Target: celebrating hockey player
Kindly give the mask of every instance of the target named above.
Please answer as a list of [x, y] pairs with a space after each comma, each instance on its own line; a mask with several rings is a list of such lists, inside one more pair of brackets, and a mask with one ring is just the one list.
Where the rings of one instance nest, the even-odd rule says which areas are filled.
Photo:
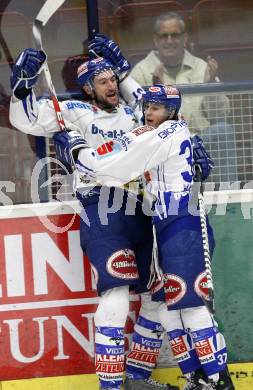
[[[202, 298], [207, 292], [203, 285], [205, 271], [199, 214], [190, 211], [189, 203], [193, 178], [192, 149], [189, 130], [185, 121], [179, 118], [178, 114], [181, 104], [181, 97], [177, 88], [172, 86], [155, 85], [150, 87], [143, 97], [143, 108], [145, 116], [145, 125], [135, 129], [109, 144], [105, 144], [97, 150], [87, 148], [82, 137], [75, 134], [59, 134], [55, 136], [58, 145], [69, 161], [74, 161], [78, 170], [87, 176], [96, 177], [99, 184], [119, 186], [126, 183], [145, 172], [147, 191], [155, 198], [154, 207], [156, 212], [153, 218], [160, 256], [159, 263], [162, 279], [153, 289], [155, 299], [162, 300], [162, 293], [166, 302], [158, 304], [160, 320], [167, 333], [175, 358], [187, 380], [184, 390], [195, 389], [211, 389], [230, 390], [234, 389], [227, 367], [227, 350], [223, 335], [219, 332], [216, 322], [203, 303]], [[208, 223], [209, 244], [212, 253], [214, 247], [214, 241], [211, 227]]]
[[[129, 286], [133, 286], [138, 291], [145, 289], [148, 281], [153, 239], [151, 218], [143, 214], [141, 206], [141, 196], [138, 194], [134, 215], [125, 215], [125, 210], [130, 203], [136, 201], [136, 194], [129, 196], [125, 190], [98, 186], [92, 178], [87, 180], [84, 173], [76, 177], [75, 187], [77, 196], [83, 206], [83, 210], [91, 225], [85, 224], [86, 218], [81, 218], [80, 239], [83, 250], [88, 256], [95, 274], [100, 301], [94, 318], [96, 327], [95, 342], [96, 372], [99, 376], [101, 389], [119, 389], [122, 383], [124, 367], [124, 328], [129, 308]], [[119, 50], [114, 51], [113, 63], [100, 57], [81, 64], [78, 70], [78, 81], [89, 102], [70, 100], [60, 103], [61, 111], [68, 128], [80, 131], [91, 147], [96, 148], [106, 140], [110, 143], [115, 139], [126, 134], [138, 125], [138, 118], [130, 105], [135, 105], [143, 90], [130, 77], [121, 81], [130, 66]], [[37, 136], [51, 136], [59, 129], [52, 101], [44, 98], [37, 102], [33, 88], [46, 58], [44, 52], [27, 48], [18, 58], [13, 68], [11, 83], [13, 91], [10, 108], [10, 119], [12, 124], [23, 132]], [[132, 373], [132, 379], [138, 379], [143, 390], [154, 390], [159, 384], [148, 379], [155, 364], [162, 341], [158, 339], [155, 330], [162, 329], [157, 312], [151, 302], [147, 306], [149, 311], [146, 319], [144, 307], [142, 308], [138, 334], [140, 343], [155, 344], [154, 348], [146, 348], [147, 363]], [[107, 211], [107, 222], [101, 218], [101, 208]], [[122, 94], [129, 105], [119, 101], [119, 87]], [[177, 390], [174, 386], [164, 385], [165, 390]], [[112, 49], [117, 49], [116, 44]]]

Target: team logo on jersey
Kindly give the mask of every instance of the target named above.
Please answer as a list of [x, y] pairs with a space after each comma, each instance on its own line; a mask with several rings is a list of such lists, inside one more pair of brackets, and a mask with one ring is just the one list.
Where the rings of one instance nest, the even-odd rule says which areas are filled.
[[166, 302], [167, 305], [170, 306], [180, 301], [184, 296], [187, 290], [187, 287], [185, 282], [182, 278], [177, 275], [171, 274], [164, 274], [164, 287]]
[[115, 277], [122, 279], [137, 279], [139, 276], [136, 263], [135, 255], [133, 251], [128, 249], [122, 249], [114, 253], [108, 258], [106, 267], [109, 274]]
[[207, 300], [210, 300], [207, 284], [207, 280], [206, 273], [205, 271], [198, 275], [194, 283], [194, 287], [196, 294], [202, 298], [202, 297]]
[[139, 127], [132, 131], [132, 133], [136, 135], [137, 136], [139, 136], [144, 133], [148, 131], [152, 131], [155, 129], [151, 126], [143, 126]]

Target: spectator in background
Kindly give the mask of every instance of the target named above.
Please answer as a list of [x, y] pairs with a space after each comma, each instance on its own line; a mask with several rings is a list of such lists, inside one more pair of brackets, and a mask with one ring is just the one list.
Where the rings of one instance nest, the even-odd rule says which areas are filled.
[[[211, 82], [218, 81], [217, 77], [218, 67], [216, 60], [208, 56], [206, 61], [191, 54], [186, 48], [188, 37], [185, 28], [185, 23], [182, 17], [178, 14], [174, 12], [168, 12], [157, 17], [154, 26], [154, 42], [156, 49], [151, 51], [145, 58], [136, 64], [132, 70], [131, 75], [137, 82], [144, 86], [156, 83], [174, 84], [182, 84]], [[182, 109], [182, 113], [187, 120], [191, 132], [201, 131], [209, 125], [201, 109], [201, 105], [203, 98], [199, 96], [184, 96]]]
[[231, 112], [230, 102], [226, 96], [222, 95], [214, 95], [210, 96], [206, 96], [202, 103], [203, 112], [211, 125], [203, 130], [202, 136], [208, 151], [212, 156], [215, 163], [215, 168], [208, 181], [217, 182], [233, 182], [238, 180], [237, 167], [237, 159], [236, 144], [235, 129], [227, 120]]

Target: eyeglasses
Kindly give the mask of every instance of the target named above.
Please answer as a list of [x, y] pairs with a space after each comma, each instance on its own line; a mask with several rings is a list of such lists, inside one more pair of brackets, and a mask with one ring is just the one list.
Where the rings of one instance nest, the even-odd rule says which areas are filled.
[[157, 37], [161, 40], [168, 40], [169, 36], [171, 39], [172, 40], [178, 40], [186, 33], [184, 32], [178, 33], [174, 32], [176, 33], [161, 33], [159, 34], [158, 32]]

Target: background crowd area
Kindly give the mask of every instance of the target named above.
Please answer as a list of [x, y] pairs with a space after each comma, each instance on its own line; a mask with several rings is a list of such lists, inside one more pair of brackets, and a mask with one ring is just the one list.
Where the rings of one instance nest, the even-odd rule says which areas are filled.
[[[193, 55], [206, 60], [209, 55], [218, 62], [218, 76], [223, 90], [215, 91], [211, 89], [204, 93], [196, 84], [194, 97], [190, 91], [183, 93], [183, 101], [189, 101], [189, 105], [197, 98], [205, 98], [204, 108], [208, 121], [206, 125], [190, 129], [202, 133], [207, 148], [215, 162], [215, 168], [205, 189], [244, 188], [253, 176], [252, 152], [253, 148], [252, 121], [252, 60], [253, 38], [253, 2], [249, 0], [188, 0], [174, 1], [164, 0], [150, 1], [98, 0], [99, 28], [101, 33], [108, 35], [118, 43], [123, 53], [133, 66], [145, 57], [154, 48], [153, 35], [153, 28], [156, 17], [164, 12], [176, 12], [183, 17], [188, 35], [186, 49]], [[23, 49], [34, 46], [32, 34], [32, 23], [43, 4], [44, 0], [1, 0], [0, 5], [0, 138], [0, 180], [15, 182], [15, 190], [6, 184], [7, 203], [31, 203], [31, 178], [33, 167], [40, 157], [54, 154], [51, 141], [22, 134], [11, 127], [8, 118], [8, 109], [11, 92], [9, 84], [10, 71], [14, 60]], [[56, 90], [60, 97], [64, 98], [78, 91], [76, 86], [75, 73], [77, 66], [87, 57], [87, 9], [85, 0], [67, 0], [45, 26], [43, 34], [44, 48], [48, 56], [48, 62]], [[53, 198], [58, 188], [56, 183], [40, 191], [40, 201], [49, 201]], [[57, 173], [57, 167], [50, 163], [45, 167], [40, 179], [42, 181]], [[47, 93], [42, 77], [37, 88], [42, 95]], [[66, 198], [72, 191], [66, 185]], [[225, 87], [230, 83], [230, 88]]]

